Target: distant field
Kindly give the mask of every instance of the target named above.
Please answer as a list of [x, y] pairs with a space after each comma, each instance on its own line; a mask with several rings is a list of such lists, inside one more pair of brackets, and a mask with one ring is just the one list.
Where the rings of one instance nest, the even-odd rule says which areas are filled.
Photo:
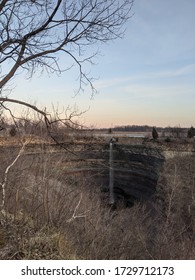
[[116, 131], [115, 133], [115, 131], [111, 133], [107, 133], [103, 132], [99, 131], [101, 132], [96, 132], [95, 131], [94, 136], [104, 137], [106, 138], [119, 137], [136, 138], [141, 138], [148, 137], [152, 134], [149, 132], [126, 132]]

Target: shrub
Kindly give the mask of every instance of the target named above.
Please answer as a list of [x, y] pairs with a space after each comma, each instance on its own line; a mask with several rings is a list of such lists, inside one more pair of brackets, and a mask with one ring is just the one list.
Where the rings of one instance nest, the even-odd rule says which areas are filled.
[[10, 129], [9, 133], [11, 137], [12, 137], [16, 136], [17, 132], [16, 128], [15, 128], [13, 125]]
[[168, 136], [165, 140], [165, 142], [169, 143], [170, 141], [171, 143], [171, 140]]
[[155, 127], [153, 127], [152, 134], [153, 139], [156, 139], [154, 140], [158, 139], [158, 133]]
[[188, 138], [191, 138], [195, 136], [195, 129], [192, 125], [191, 127], [188, 131], [187, 134]]

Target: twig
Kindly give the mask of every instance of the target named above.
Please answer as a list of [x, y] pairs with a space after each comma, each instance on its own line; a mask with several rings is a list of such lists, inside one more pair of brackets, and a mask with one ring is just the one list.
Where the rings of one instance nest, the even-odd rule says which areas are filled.
[[2, 202], [0, 206], [2, 213], [5, 213], [5, 205], [6, 191], [6, 187], [8, 176], [8, 174], [10, 170], [14, 165], [20, 157], [24, 151], [25, 145], [26, 147], [27, 142], [24, 142], [20, 150], [19, 151], [19, 152], [15, 158], [7, 167], [4, 174], [4, 178], [2, 183], [0, 183], [0, 185], [2, 189]]
[[67, 223], [69, 223], [73, 221], [77, 218], [85, 218], [86, 217], [86, 213], [90, 211], [88, 210], [86, 211], [81, 214], [76, 214], [77, 211], [82, 200], [82, 193], [79, 201], [74, 210], [74, 212], [71, 218], [67, 220]]

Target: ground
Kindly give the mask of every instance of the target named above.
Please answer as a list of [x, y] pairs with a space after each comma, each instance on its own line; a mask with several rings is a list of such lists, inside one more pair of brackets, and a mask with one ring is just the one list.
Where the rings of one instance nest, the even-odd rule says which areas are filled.
[[[142, 202], [136, 202], [132, 207], [128, 208], [122, 203], [113, 211], [106, 202], [105, 194], [101, 192], [100, 182], [93, 180], [101, 176], [101, 169], [93, 169], [97, 174], [79, 172], [81, 173], [69, 172], [77, 168], [94, 166], [95, 162], [80, 160], [73, 154], [78, 153], [83, 156], [92, 155], [92, 145], [97, 152], [105, 142], [104, 138], [78, 138], [74, 141], [66, 142], [65, 149], [57, 147], [49, 140], [45, 141], [41, 138], [28, 136], [24, 138], [16, 137], [0, 137], [0, 144], [1, 153], [0, 158], [1, 163], [0, 182], [5, 191], [5, 198], [4, 205], [1, 209], [0, 242], [0, 259], [152, 259], [194, 259], [195, 255], [194, 241], [195, 227], [195, 202], [194, 198], [195, 188], [195, 166], [194, 143], [193, 139], [172, 139], [168, 142], [163, 139], [156, 141], [151, 139], [120, 137], [118, 141], [119, 145], [144, 145], [148, 147], [156, 147], [161, 150], [166, 158], [164, 167], [159, 177], [156, 194], [150, 201]], [[21, 146], [27, 140], [27, 144], [16, 162], [6, 171], [20, 152]], [[106, 164], [106, 159], [97, 159], [102, 166]], [[3, 196], [1, 187], [0, 201], [2, 204]]]

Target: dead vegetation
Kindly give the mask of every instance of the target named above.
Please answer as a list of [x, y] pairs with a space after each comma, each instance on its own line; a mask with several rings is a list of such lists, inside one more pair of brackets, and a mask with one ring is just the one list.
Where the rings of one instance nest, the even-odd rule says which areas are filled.
[[[41, 152], [35, 154], [21, 153], [17, 161], [10, 167], [5, 186], [5, 197], [4, 206], [1, 210], [0, 219], [0, 259], [195, 259], [194, 241], [195, 227], [195, 159], [194, 154], [167, 159], [164, 169], [160, 177], [155, 197], [149, 202], [141, 203], [137, 202], [133, 207], [125, 209], [123, 203], [113, 212], [101, 197], [107, 195], [100, 192], [101, 187], [95, 183], [94, 178], [83, 174], [78, 175], [65, 173], [68, 156], [68, 152], [55, 153], [39, 144]], [[1, 185], [5, 180], [5, 173], [8, 167], [19, 154], [21, 147], [2, 147], [0, 156], [1, 164], [0, 179]], [[3, 198], [1, 189], [0, 198], [1, 203]]]

